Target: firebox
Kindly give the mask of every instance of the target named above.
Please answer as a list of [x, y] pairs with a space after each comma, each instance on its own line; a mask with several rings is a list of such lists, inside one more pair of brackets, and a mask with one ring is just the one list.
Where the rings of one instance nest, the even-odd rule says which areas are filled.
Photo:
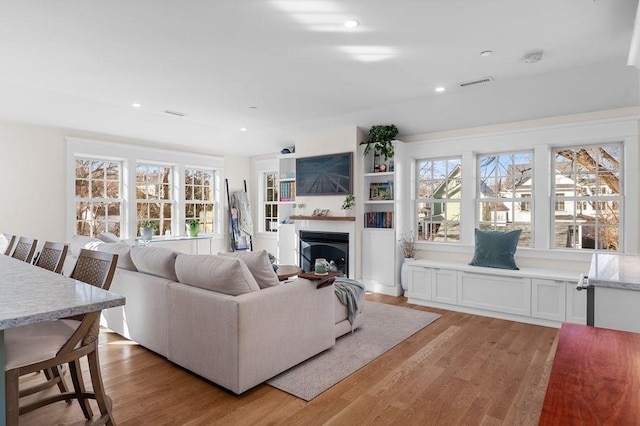
[[348, 276], [349, 268], [349, 233], [307, 231], [300, 231], [299, 237], [300, 245], [300, 266], [305, 272], [309, 272], [313, 270], [316, 258], [324, 258], [329, 262], [333, 261], [337, 267], [337, 270]]

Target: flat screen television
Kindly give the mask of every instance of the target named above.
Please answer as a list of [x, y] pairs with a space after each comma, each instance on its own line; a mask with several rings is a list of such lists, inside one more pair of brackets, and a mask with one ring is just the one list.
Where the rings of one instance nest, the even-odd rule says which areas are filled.
[[352, 194], [352, 152], [300, 158], [296, 159], [296, 196], [340, 195]]

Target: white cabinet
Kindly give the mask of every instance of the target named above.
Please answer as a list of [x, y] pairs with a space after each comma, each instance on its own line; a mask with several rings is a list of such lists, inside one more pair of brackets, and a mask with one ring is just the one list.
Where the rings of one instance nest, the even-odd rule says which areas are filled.
[[432, 298], [431, 300], [444, 303], [457, 304], [457, 283], [458, 275], [457, 271], [437, 268], [433, 268], [432, 271]]
[[298, 265], [299, 261], [298, 252], [298, 240], [296, 232], [295, 225], [289, 221], [289, 217], [294, 214], [295, 198], [295, 163], [296, 159], [294, 154], [284, 154], [278, 158], [278, 234], [277, 238], [278, 242], [278, 251], [277, 256], [279, 264]]
[[587, 290], [579, 291], [576, 288], [576, 282], [566, 282], [566, 322], [586, 325], [587, 315]]
[[394, 260], [395, 254], [395, 234], [393, 230], [385, 229], [364, 229], [362, 236], [363, 247], [372, 247], [375, 249], [368, 251], [368, 256], [363, 256], [362, 263], [362, 277], [369, 290], [388, 294], [391, 293], [395, 294], [396, 283], [395, 264]]
[[534, 278], [531, 280], [532, 302], [531, 313], [532, 317], [557, 321], [565, 321], [566, 303], [566, 287], [567, 283], [563, 281], [550, 280]]
[[531, 311], [531, 278], [508, 277], [496, 275], [461, 272], [458, 284], [458, 304], [463, 306], [530, 317]]
[[408, 297], [429, 301], [431, 300], [432, 276], [432, 268], [420, 267], [411, 267], [410, 265], [409, 270]]

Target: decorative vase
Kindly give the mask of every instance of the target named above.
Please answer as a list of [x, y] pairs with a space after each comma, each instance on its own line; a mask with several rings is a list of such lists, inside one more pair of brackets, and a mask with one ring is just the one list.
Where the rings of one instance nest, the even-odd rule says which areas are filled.
[[141, 228], [140, 235], [141, 233], [141, 238], [146, 241], [150, 241], [152, 238], [154, 233], [154, 229], [150, 227], [144, 227], [146, 228]]
[[191, 223], [188, 228], [189, 236], [192, 237], [197, 237], [199, 232], [199, 223]]
[[403, 265], [402, 263], [401, 270], [401, 285], [405, 293], [408, 289], [409, 275], [409, 269], [408, 267], [411, 262], [415, 261], [415, 258], [404, 258]]
[[343, 215], [343, 216], [348, 217], [352, 215], [352, 209], [348, 208], [350, 209], [342, 209]]

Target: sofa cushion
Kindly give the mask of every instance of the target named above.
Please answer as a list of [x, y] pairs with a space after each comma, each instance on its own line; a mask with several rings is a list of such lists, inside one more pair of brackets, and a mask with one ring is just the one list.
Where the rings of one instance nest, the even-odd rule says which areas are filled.
[[119, 237], [118, 237], [114, 234], [110, 232], [105, 232], [98, 235], [98, 239], [106, 243], [120, 243], [121, 241]]
[[276, 273], [273, 268], [266, 250], [263, 250], [258, 252], [238, 252], [218, 253], [219, 256], [227, 256], [240, 258], [247, 266], [261, 289], [275, 286], [281, 284]]
[[177, 256], [175, 268], [179, 283], [186, 284], [234, 296], [259, 290], [260, 288], [247, 266], [240, 258], [228, 256], [196, 255], [180, 254]]
[[176, 257], [178, 253], [169, 249], [161, 247], [139, 246], [133, 246], [130, 252], [133, 263], [139, 272], [145, 273], [169, 279], [173, 281], [177, 281], [175, 266]]
[[99, 245], [103, 244], [103, 241], [99, 240], [99, 239], [87, 236], [74, 235], [71, 239], [69, 246], [69, 250], [72, 256], [76, 258], [79, 256], [81, 249], [85, 249], [96, 250]]
[[128, 244], [124, 243], [103, 243], [96, 248], [96, 249], [100, 251], [118, 255], [117, 266], [119, 268], [130, 270], [134, 272], [138, 270], [134, 264], [132, 260], [130, 252], [132, 247]]

